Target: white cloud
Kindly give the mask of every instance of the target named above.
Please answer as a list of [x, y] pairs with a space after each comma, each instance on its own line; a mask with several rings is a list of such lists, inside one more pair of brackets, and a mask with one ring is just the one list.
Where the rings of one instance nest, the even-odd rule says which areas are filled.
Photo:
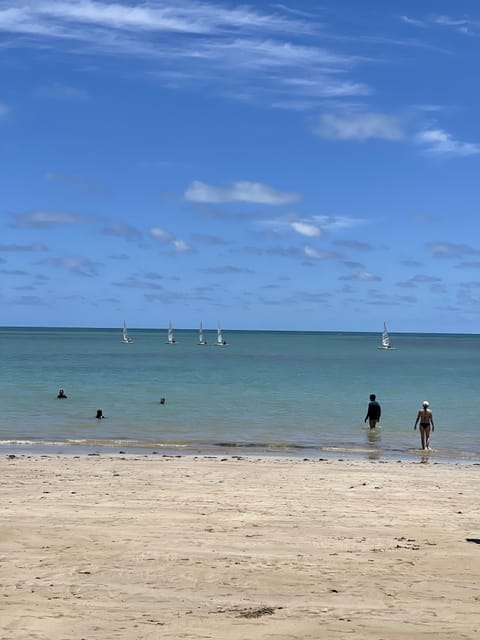
[[[308, 98], [338, 98], [350, 96], [365, 96], [370, 95], [371, 91], [369, 87], [362, 83], [348, 81], [342, 81], [335, 77], [329, 77], [325, 74], [320, 74], [313, 78], [295, 77], [286, 77], [281, 79], [289, 92], [294, 92], [293, 103], [299, 105], [298, 108], [302, 107], [302, 103], [298, 100], [298, 96], [304, 96]], [[277, 104], [278, 107], [289, 105], [289, 101]], [[308, 104], [303, 101], [303, 108]]]
[[407, 131], [405, 124], [398, 116], [372, 112], [341, 112], [337, 113], [325, 113], [320, 116], [320, 120], [314, 131], [319, 137], [334, 140], [353, 140], [359, 142], [364, 142], [371, 139], [380, 139], [390, 141], [401, 141], [407, 139], [417, 144], [425, 154], [436, 156], [467, 156], [480, 154], [480, 144], [460, 141], [442, 129], [436, 128], [425, 129], [414, 133]]
[[281, 33], [308, 33], [312, 31], [311, 22], [272, 13], [261, 12], [247, 6], [226, 7], [222, 4], [190, 1], [179, 2], [152, 0], [148, 3], [105, 2], [90, 0], [24, 0], [21, 7], [11, 8], [11, 0], [0, 0], [0, 30], [84, 40], [93, 42], [100, 29], [104, 31], [116, 31], [123, 36], [127, 34], [170, 33], [203, 35], [264, 32]]
[[305, 255], [309, 258], [317, 260], [337, 259], [340, 257], [338, 253], [319, 250], [309, 245], [306, 245], [303, 250]]
[[0, 119], [5, 117], [7, 116], [9, 112], [9, 108], [4, 103], [0, 103]]
[[286, 67], [306, 67], [311, 68], [313, 64], [316, 69], [330, 69], [338, 67], [350, 67], [354, 62], [354, 58], [334, 53], [328, 50], [316, 47], [294, 44], [290, 42], [267, 39], [242, 39], [224, 42], [206, 42], [200, 49], [202, 53], [210, 58], [214, 57], [223, 59], [228, 58], [235, 60], [236, 64], [246, 68], [260, 68], [280, 69], [284, 71]]
[[366, 222], [362, 219], [357, 219], [345, 217], [329, 216], [322, 216], [318, 215], [300, 219], [284, 218], [278, 218], [262, 221], [261, 224], [265, 224], [280, 230], [285, 229], [292, 230], [301, 235], [308, 237], [321, 237], [327, 232], [333, 232], [354, 227]]
[[291, 223], [290, 225], [294, 231], [301, 235], [309, 237], [318, 237], [323, 235], [323, 231], [316, 226], [312, 224], [305, 222], [300, 221], [296, 221]]
[[466, 255], [473, 255], [480, 254], [480, 251], [466, 244], [458, 244], [446, 242], [437, 242], [435, 243], [427, 243], [426, 246], [432, 253], [434, 257], [458, 259]]
[[420, 27], [424, 27], [426, 26], [424, 21], [416, 19], [411, 18], [405, 15], [403, 15], [399, 18], [405, 23], [413, 26]]
[[321, 116], [319, 123], [315, 130], [316, 134], [323, 138], [342, 140], [353, 140], [362, 142], [371, 139], [381, 139], [391, 141], [396, 141], [404, 139], [405, 135], [404, 131], [398, 118], [394, 116], [380, 113], [370, 112], [363, 113], [350, 113], [340, 114], [326, 113]]
[[173, 234], [166, 230], [162, 228], [158, 227], [153, 227], [149, 229], [149, 235], [155, 240], [164, 244], [170, 245], [177, 253], [184, 253], [190, 251], [191, 247], [185, 241], [177, 239]]
[[478, 32], [479, 23], [478, 20], [474, 20], [463, 18], [456, 18], [446, 15], [430, 15], [423, 20], [411, 18], [405, 15], [403, 15], [399, 18], [405, 23], [413, 26], [425, 28], [427, 27], [431, 28], [440, 27], [451, 28], [457, 32], [462, 33], [467, 35], [471, 35]]
[[149, 231], [150, 236], [154, 239], [163, 242], [170, 242], [173, 240], [173, 236], [169, 232], [162, 228], [158, 227], [152, 227]]
[[19, 228], [50, 228], [57, 225], [73, 225], [86, 224], [92, 221], [91, 219], [85, 216], [81, 216], [67, 213], [58, 213], [43, 211], [35, 211], [35, 212], [24, 214], [13, 214], [12, 216], [15, 221], [15, 226]]
[[[326, 97], [366, 95], [371, 92], [364, 84], [340, 76], [363, 60], [331, 48], [315, 46], [309, 42], [299, 43], [297, 38], [316, 32], [321, 24], [315, 21], [281, 14], [277, 11], [256, 9], [248, 5], [228, 6], [220, 2], [154, 0], [144, 3], [128, 0], [104, 2], [89, 0], [23, 0], [21, 7], [12, 9], [10, 0], [0, 0], [0, 32], [16, 35], [29, 35], [28, 46], [43, 48], [50, 38], [77, 55], [88, 53], [154, 59], [158, 65], [153, 73], [170, 88], [178, 88], [187, 84], [206, 84], [231, 97], [287, 105], [293, 100], [297, 106], [300, 97], [311, 97], [314, 103]], [[52, 97], [74, 99], [89, 98], [80, 88], [53, 86]], [[24, 47], [25, 40], [12, 38], [9, 47], [19, 42]]]
[[441, 129], [430, 129], [419, 132], [416, 137], [416, 142], [424, 148], [424, 152], [432, 155], [443, 156], [441, 155], [464, 156], [468, 156], [480, 153], [480, 144], [474, 143], [462, 142], [457, 140], [450, 134]]
[[41, 18], [98, 24], [125, 30], [168, 31], [200, 34], [226, 30], [253, 31], [264, 29], [280, 32], [311, 32], [310, 24], [303, 20], [286, 18], [277, 14], [260, 13], [245, 5], [231, 8], [227, 8], [221, 4], [189, 1], [179, 2], [152, 2], [137, 6], [129, 6], [119, 2], [106, 3], [89, 0], [75, 0], [53, 1], [53, 0], [24, 2], [25, 14], [36, 15]]
[[181, 253], [189, 251], [191, 248], [185, 241], [181, 240], [173, 240], [173, 245], [176, 250], [176, 251]]
[[265, 184], [254, 182], [241, 181], [235, 182], [226, 187], [218, 187], [209, 185], [199, 181], [194, 181], [186, 190], [184, 194], [185, 199], [196, 202], [205, 203], [244, 202], [248, 203], [274, 205], [284, 205], [299, 200], [300, 196], [295, 193], [289, 193], [281, 192]]
[[280, 3], [275, 3], [277, 4], [272, 4], [273, 7], [281, 10], [291, 14], [297, 15], [308, 18], [314, 18], [315, 14], [303, 10], [297, 9], [292, 8]]
[[78, 275], [90, 277], [98, 275], [98, 268], [102, 263], [94, 261], [85, 257], [66, 257], [62, 258], [52, 258], [39, 262], [39, 264], [43, 264], [54, 267], [59, 267]]
[[340, 277], [340, 280], [346, 280], [359, 281], [366, 282], [381, 281], [380, 277], [366, 271], [363, 271], [358, 273], [347, 276]]
[[459, 27], [463, 27], [471, 23], [467, 19], [459, 19], [453, 18], [449, 16], [443, 15], [439, 15], [433, 19], [433, 22], [439, 25], [444, 26]]
[[359, 218], [354, 218], [339, 216], [313, 216], [313, 220], [325, 230], [328, 231], [333, 231], [342, 229], [346, 229], [365, 224], [366, 220]]
[[32, 4], [27, 7], [31, 14], [36, 15], [40, 18], [63, 20], [72, 23], [79, 22], [88, 23], [126, 30], [167, 31], [175, 31], [199, 33], [210, 31], [210, 27], [200, 19], [189, 18], [167, 8], [154, 9], [147, 6], [127, 6], [112, 2], [108, 4], [101, 2], [93, 2], [89, 0], [80, 0], [74, 3], [67, 0], [63, 2], [41, 2], [37, 1], [38, 7]]

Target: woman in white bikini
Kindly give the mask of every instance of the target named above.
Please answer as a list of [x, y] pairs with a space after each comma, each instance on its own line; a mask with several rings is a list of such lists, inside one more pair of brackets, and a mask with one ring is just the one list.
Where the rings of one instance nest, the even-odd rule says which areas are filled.
[[417, 417], [414, 426], [414, 430], [416, 430], [418, 422], [420, 425], [421, 445], [423, 450], [429, 449], [430, 437], [430, 429], [433, 433], [434, 429], [434, 424], [432, 411], [428, 408], [429, 406], [429, 402], [425, 400], [422, 404], [422, 409], [418, 411]]

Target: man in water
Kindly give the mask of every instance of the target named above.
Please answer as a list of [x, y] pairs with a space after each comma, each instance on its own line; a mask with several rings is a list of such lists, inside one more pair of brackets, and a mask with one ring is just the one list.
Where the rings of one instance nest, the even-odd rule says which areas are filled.
[[366, 423], [368, 418], [370, 427], [372, 429], [376, 428], [376, 424], [380, 421], [381, 409], [380, 404], [376, 400], [376, 394], [371, 394], [366, 416], [364, 422]]
[[60, 389], [58, 393], [57, 398], [62, 399], [66, 399], [67, 397], [64, 390], [62, 389]]
[[429, 445], [430, 441], [430, 429], [433, 433], [434, 429], [434, 424], [432, 411], [428, 408], [429, 406], [429, 402], [425, 400], [422, 404], [422, 409], [418, 411], [417, 417], [414, 426], [414, 430], [416, 430], [418, 422], [420, 422], [420, 426], [421, 444], [423, 450], [427, 449], [428, 450], [430, 449]]

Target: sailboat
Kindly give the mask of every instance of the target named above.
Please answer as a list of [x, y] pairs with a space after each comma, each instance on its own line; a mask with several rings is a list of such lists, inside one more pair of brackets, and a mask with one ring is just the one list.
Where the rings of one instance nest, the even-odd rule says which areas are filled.
[[133, 342], [132, 338], [128, 335], [126, 324], [125, 320], [124, 319], [123, 326], [123, 336], [121, 342], [125, 344], [129, 344]]
[[219, 323], [217, 331], [217, 337], [216, 346], [222, 346], [220, 347], [228, 346], [228, 344], [224, 338], [223, 337], [221, 328], [220, 323]]
[[167, 344], [175, 344], [175, 342], [176, 342], [174, 337], [172, 325], [170, 321], [169, 320], [169, 325], [167, 337]]
[[377, 347], [380, 349], [389, 350], [396, 349], [391, 344], [386, 324], [384, 321], [384, 326], [382, 334], [381, 342], [381, 346]]
[[204, 341], [203, 333], [203, 329], [202, 322], [200, 322], [199, 333], [198, 341], [197, 344], [200, 345], [207, 345], [207, 341], [205, 339]]

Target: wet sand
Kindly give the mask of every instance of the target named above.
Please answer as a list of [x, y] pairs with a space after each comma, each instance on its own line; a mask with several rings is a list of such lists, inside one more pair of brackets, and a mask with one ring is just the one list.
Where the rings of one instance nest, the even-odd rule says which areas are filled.
[[166, 639], [270, 640], [351, 638], [372, 640], [474, 638], [480, 633], [480, 512], [478, 498], [480, 466], [425, 463], [349, 461], [230, 456], [144, 456], [103, 454], [75, 456], [2, 456], [0, 463], [2, 493], [0, 527], [1, 639]]

